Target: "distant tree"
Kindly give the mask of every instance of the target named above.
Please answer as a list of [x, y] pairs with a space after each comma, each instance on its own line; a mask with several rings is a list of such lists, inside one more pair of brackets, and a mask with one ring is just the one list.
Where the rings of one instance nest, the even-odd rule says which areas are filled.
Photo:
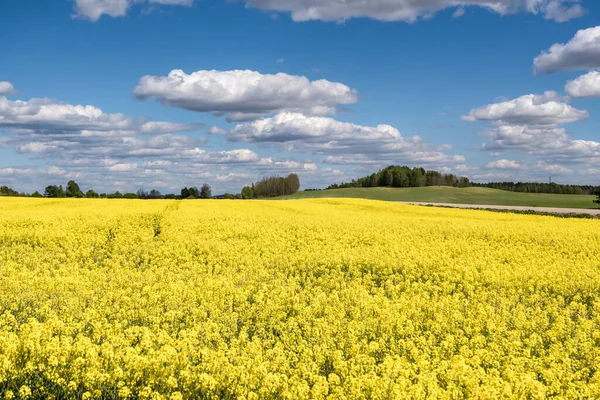
[[93, 190], [91, 189], [87, 191], [85, 195], [86, 198], [99, 198], [99, 195]]
[[174, 194], [165, 194], [164, 197], [164, 199], [167, 199], [172, 200], [177, 198], [178, 197]]
[[181, 191], [181, 197], [182, 199], [195, 198], [193, 199], [200, 197], [200, 192], [197, 187], [184, 187]]
[[297, 174], [293, 173], [291, 173], [285, 178], [286, 182], [286, 188], [289, 194], [291, 194], [295, 193], [299, 190], [300, 186], [300, 180]]
[[229, 193], [224, 193], [223, 198], [226, 199], [230, 200], [235, 199], [235, 196], [233, 194]]
[[598, 193], [595, 193], [597, 197], [597, 199], [593, 201], [596, 202], [594, 203], [600, 204], [600, 191], [596, 192]]
[[389, 187], [393, 187], [394, 183], [394, 180], [393, 171], [389, 169], [385, 172], [384, 176], [385, 182], [385, 186]]
[[427, 171], [425, 177], [426, 182], [426, 186], [438, 186], [442, 183], [441, 174], [437, 171]]
[[410, 182], [409, 180], [407, 168], [406, 169], [401, 167], [392, 167], [391, 170], [392, 170], [393, 180], [393, 186], [396, 187], [408, 187]]
[[0, 196], [18, 196], [19, 194], [18, 192], [4, 185], [0, 187]]
[[148, 194], [144, 189], [140, 188], [137, 192], [137, 196], [141, 199], [146, 199], [148, 196]]
[[200, 190], [200, 192], [199, 197], [203, 199], [208, 199], [212, 198], [212, 193], [210, 185], [206, 184], [203, 184]]
[[105, 193], [101, 193], [100, 196], [100, 198], [107, 198], [107, 194]]
[[121, 199], [123, 198], [123, 194], [122, 194], [117, 190], [116, 192], [112, 194], [108, 194], [107, 197], [107, 198], [112, 199]]
[[425, 185], [425, 181], [426, 177], [425, 178], [426, 171], [422, 168], [414, 168], [410, 171], [409, 176], [410, 187], [420, 187]]
[[43, 197], [42, 194], [41, 194], [37, 191], [36, 191], [30, 196], [35, 198], [39, 198]]
[[330, 185], [327, 189], [331, 189], [355, 187], [373, 187], [377, 186], [410, 187], [433, 186], [440, 185], [459, 186], [463, 187], [472, 186], [467, 178], [460, 178], [453, 175], [443, 175], [436, 171], [426, 171], [422, 168], [410, 168], [407, 166], [399, 166], [391, 165], [373, 174], [343, 183]]
[[123, 198], [128, 199], [139, 199], [138, 195], [134, 193], [125, 193], [123, 196]]
[[66, 197], [76, 197], [80, 198], [85, 196], [84, 195], [79, 186], [74, 180], [70, 180], [67, 184], [67, 186], [65, 192]]
[[596, 193], [600, 193], [600, 186], [582, 185], [566, 185], [554, 183], [528, 182], [492, 182], [483, 184], [471, 183], [472, 186], [484, 187], [515, 192], [526, 193], [542, 193], [565, 194], [588, 195], [595, 195]]
[[55, 185], [50, 185], [45, 188], [44, 195], [46, 197], [54, 198], [59, 197], [59, 187]]
[[241, 193], [241, 197], [244, 199], [252, 199], [254, 196], [253, 190], [250, 186], [246, 186], [242, 189]]
[[273, 197], [292, 194], [297, 192], [300, 186], [300, 182], [298, 176], [293, 173], [285, 177], [273, 176], [268, 178], [264, 178], [253, 185], [252, 190], [254, 198], [265, 197]]
[[146, 197], [153, 199], [158, 199], [162, 197], [162, 196], [161, 192], [155, 189], [152, 189], [148, 194], [148, 196]]

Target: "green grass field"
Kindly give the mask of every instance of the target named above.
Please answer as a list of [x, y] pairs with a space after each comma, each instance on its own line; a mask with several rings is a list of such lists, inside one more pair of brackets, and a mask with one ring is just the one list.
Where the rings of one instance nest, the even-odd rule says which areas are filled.
[[377, 200], [392, 201], [436, 202], [441, 203], [498, 205], [541, 207], [579, 208], [599, 208], [593, 201], [596, 196], [580, 195], [570, 195], [523, 193], [517, 193], [493, 189], [473, 187], [469, 188], [435, 187], [403, 188], [376, 187], [372, 188], [353, 188], [303, 192], [299, 192], [294, 195], [280, 197], [276, 199], [334, 198], [361, 198]]

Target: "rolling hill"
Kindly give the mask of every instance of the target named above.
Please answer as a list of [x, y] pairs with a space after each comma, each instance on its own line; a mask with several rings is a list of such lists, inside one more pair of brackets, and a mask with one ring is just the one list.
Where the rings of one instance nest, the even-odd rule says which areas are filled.
[[276, 199], [337, 198], [361, 198], [388, 201], [406, 201], [466, 204], [501, 205], [539, 207], [584, 208], [598, 208], [598, 204], [592, 203], [596, 196], [583, 195], [521, 193], [478, 187], [461, 188], [440, 186], [431, 186], [429, 187], [403, 188], [373, 187], [369, 188], [354, 188], [334, 189], [318, 191], [304, 191], [288, 196], [277, 197]]

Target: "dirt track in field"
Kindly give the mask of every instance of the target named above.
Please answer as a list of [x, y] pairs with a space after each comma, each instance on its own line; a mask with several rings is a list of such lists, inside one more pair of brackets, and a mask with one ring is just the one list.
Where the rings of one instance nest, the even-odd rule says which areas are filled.
[[513, 211], [533, 211], [541, 213], [562, 214], [585, 214], [597, 216], [600, 216], [600, 209], [590, 209], [568, 208], [535, 207], [519, 206], [492, 205], [470, 204], [433, 203], [427, 202], [397, 202], [399, 203], [411, 205], [433, 206], [470, 209], [487, 209]]

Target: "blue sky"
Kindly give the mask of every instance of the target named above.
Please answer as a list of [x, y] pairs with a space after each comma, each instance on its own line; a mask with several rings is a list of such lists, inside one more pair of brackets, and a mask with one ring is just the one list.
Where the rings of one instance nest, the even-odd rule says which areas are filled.
[[319, 187], [366, 174], [390, 164], [417, 166], [464, 175], [476, 181], [553, 179], [558, 182], [600, 184], [600, 72], [599, 3], [591, 0], [374, 0], [370, 2], [322, 0], [253, 0], [232, 2], [217, 0], [6, 0], [0, 3], [0, 182], [22, 191], [43, 190], [44, 185], [75, 179], [86, 189], [135, 191], [140, 187], [170, 192], [185, 186], [210, 183], [216, 192], [240, 190], [242, 186], [267, 175], [299, 172], [304, 188]]

